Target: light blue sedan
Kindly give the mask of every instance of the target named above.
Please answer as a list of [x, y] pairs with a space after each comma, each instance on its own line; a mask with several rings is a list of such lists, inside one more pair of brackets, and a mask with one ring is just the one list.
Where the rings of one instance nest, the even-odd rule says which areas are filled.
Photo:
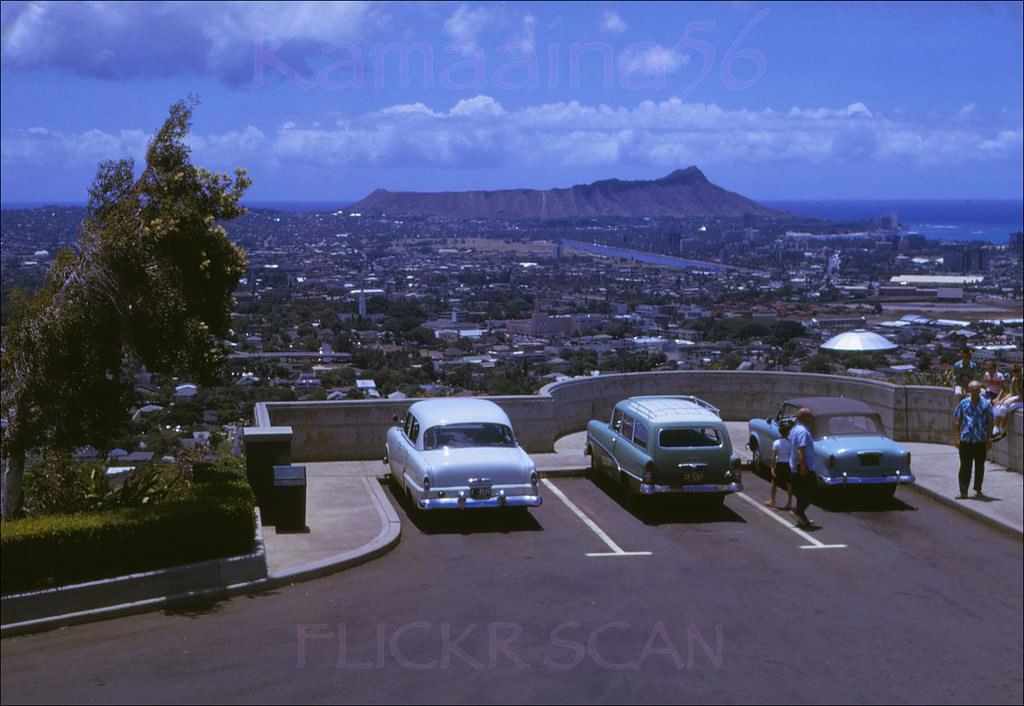
[[764, 469], [771, 456], [772, 443], [779, 438], [779, 424], [785, 419], [793, 419], [799, 409], [805, 407], [811, 410], [813, 417], [811, 428], [817, 462], [816, 476], [819, 488], [842, 486], [873, 487], [891, 496], [898, 485], [914, 483], [915, 479], [911, 471], [911, 452], [885, 435], [880, 416], [873, 408], [862, 402], [846, 398], [824, 397], [809, 397], [785, 401], [774, 418], [756, 418], [749, 421], [749, 444], [755, 469]]
[[392, 477], [416, 510], [489, 508], [527, 508], [540, 506], [539, 479], [534, 462], [517, 443], [508, 416], [498, 405], [486, 400], [458, 398], [422, 400], [411, 405], [405, 419], [394, 419], [402, 425], [389, 428], [386, 437], [384, 463], [388, 464]]

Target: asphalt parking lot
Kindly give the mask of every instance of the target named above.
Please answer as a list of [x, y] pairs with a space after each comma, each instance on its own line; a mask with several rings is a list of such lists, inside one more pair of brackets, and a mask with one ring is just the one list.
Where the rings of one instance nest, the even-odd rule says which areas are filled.
[[407, 505], [395, 501], [403, 521], [403, 541], [391, 554], [350, 571], [265, 594], [165, 613], [136, 616], [2, 641], [3, 702], [528, 702], [747, 702], [1022, 703], [1024, 567], [1021, 542], [929, 500], [903, 491], [884, 508], [838, 500], [810, 510], [820, 527], [803, 537], [762, 505], [769, 483], [747, 473], [745, 497], [730, 496], [721, 508], [673, 497], [633, 513], [625, 509], [617, 490], [581, 477], [545, 480], [544, 505], [528, 512], [469, 512], [411, 518]]

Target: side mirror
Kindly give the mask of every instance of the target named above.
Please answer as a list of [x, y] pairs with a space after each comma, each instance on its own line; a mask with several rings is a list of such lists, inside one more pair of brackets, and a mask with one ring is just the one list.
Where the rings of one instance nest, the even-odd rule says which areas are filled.
[[404, 425], [405, 420], [397, 415], [392, 415], [392, 420], [394, 423]]
[[620, 432], [622, 427], [622, 423], [623, 423], [621, 419], [618, 420], [613, 423], [613, 429], [618, 432]]

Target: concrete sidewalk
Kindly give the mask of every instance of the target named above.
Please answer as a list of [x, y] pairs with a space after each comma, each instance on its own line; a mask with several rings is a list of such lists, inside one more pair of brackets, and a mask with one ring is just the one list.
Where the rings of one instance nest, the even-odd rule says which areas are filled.
[[[902, 444], [912, 453], [912, 469], [917, 481], [913, 487], [918, 491], [1001, 529], [1007, 530], [1024, 538], [1024, 476], [992, 462], [986, 462], [983, 486], [984, 499], [975, 498], [972, 488], [969, 499], [956, 499], [959, 492], [959, 453], [956, 447], [948, 445], [908, 442]], [[1007, 443], [1005, 439], [994, 443]]]
[[307, 533], [280, 533], [274, 528], [265, 526], [264, 535], [269, 580], [276, 583], [301, 580], [331, 573], [366, 561], [382, 554], [397, 544], [400, 538], [400, 521], [378, 480], [388, 469], [379, 461], [307, 463]]

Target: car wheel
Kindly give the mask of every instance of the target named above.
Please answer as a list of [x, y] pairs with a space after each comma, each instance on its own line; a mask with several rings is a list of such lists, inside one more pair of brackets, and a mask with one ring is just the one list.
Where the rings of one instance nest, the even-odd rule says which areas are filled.
[[406, 487], [405, 491], [409, 506], [409, 513], [411, 517], [418, 519], [424, 517], [424, 512], [418, 505], [413, 495], [412, 490]]
[[601, 469], [600, 462], [594, 450], [591, 448], [589, 456], [589, 466], [586, 472], [586, 477], [594, 481]]
[[752, 456], [752, 466], [755, 473], [764, 471], [763, 461], [758, 443], [755, 439], [751, 439], [749, 444]]
[[622, 496], [622, 501], [625, 508], [629, 511], [635, 513], [639, 508], [639, 496], [633, 492], [628, 476], [624, 473], [620, 473], [620, 488]]

